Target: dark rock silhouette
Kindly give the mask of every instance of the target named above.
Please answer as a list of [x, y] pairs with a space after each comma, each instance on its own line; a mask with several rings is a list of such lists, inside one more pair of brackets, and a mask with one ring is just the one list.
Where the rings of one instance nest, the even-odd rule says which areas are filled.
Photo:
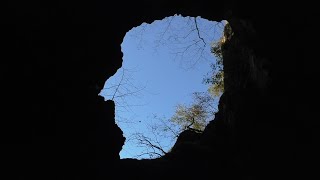
[[[1, 88], [1, 119], [0, 123], [1, 143], [1, 179], [145, 179], [200, 179], [204, 178], [217, 179], [291, 179], [295, 178], [314, 179], [318, 176], [319, 144], [319, 127], [317, 103], [319, 99], [317, 56], [318, 58], [319, 27], [317, 23], [319, 15], [318, 6], [306, 1], [291, 2], [284, 5], [267, 1], [248, 2], [228, 1], [133, 1], [126, 2], [93, 0], [85, 2], [77, 1], [9, 1], [4, 3], [1, 13], [2, 20], [0, 76]], [[98, 95], [106, 80], [113, 75], [122, 64], [122, 54], [120, 45], [126, 32], [144, 22], [150, 23], [176, 13], [186, 16], [200, 16], [207, 19], [217, 21], [225, 19], [230, 23], [233, 33], [229, 35], [224, 48], [225, 92], [220, 101], [219, 110], [214, 120], [206, 128], [203, 134], [190, 146], [176, 146], [177, 151], [155, 160], [136, 160], [132, 159], [120, 160], [118, 154], [125, 140], [120, 129], [115, 125], [114, 114], [114, 104], [110, 101], [106, 101]]]

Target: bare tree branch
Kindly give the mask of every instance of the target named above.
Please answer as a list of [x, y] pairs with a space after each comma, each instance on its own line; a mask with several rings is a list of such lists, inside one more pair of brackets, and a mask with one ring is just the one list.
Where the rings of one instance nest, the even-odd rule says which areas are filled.
[[[155, 142], [146, 136], [141, 133], [135, 133], [133, 138], [137, 140], [139, 145], [146, 148], [147, 150], [147, 152], [140, 154], [141, 155], [145, 155], [156, 154], [160, 156], [167, 154], [167, 152], [163, 149], [159, 143]], [[151, 151], [150, 151], [147, 149], [151, 148], [153, 150]]]
[[117, 87], [115, 91], [111, 100], [114, 100], [114, 98], [116, 94], [117, 93], [120, 86], [123, 80], [124, 76], [124, 68], [123, 71], [120, 82], [119, 82]]
[[199, 39], [201, 39], [204, 44], [204, 46], [206, 46], [206, 42], [205, 41], [200, 35], [200, 30], [199, 30], [197, 21], [196, 17], [194, 17], [194, 21], [196, 28]]

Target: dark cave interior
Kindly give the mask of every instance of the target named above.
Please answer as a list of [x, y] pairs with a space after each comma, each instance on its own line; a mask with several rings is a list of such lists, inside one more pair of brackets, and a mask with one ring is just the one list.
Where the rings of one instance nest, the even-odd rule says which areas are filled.
[[[86, 2], [76, 1], [20, 1], [10, 1], [6, 3], [2, 12], [2, 25], [1, 92], [1, 122], [2, 176], [10, 177], [2, 179], [126, 179], [162, 179], [166, 178], [197, 179], [211, 178], [224, 179], [243, 179], [298, 178], [309, 179], [319, 175], [316, 163], [319, 159], [319, 123], [316, 119], [317, 108], [315, 104], [319, 98], [319, 89], [316, 82], [318, 69], [316, 60], [319, 38], [317, 20], [319, 12], [315, 4], [299, 1], [285, 5], [264, 1], [255, 2], [190, 0], [181, 2], [177, 1], [136, 1], [132, 2], [95, 0]], [[234, 33], [228, 37], [223, 51], [225, 80], [225, 92], [220, 99], [219, 111], [200, 137], [191, 142], [186, 133], [184, 140], [178, 141], [173, 152], [161, 158], [152, 160], [138, 160], [132, 159], [120, 160], [119, 153], [124, 142], [121, 129], [114, 122], [114, 103], [97, 96], [106, 81], [122, 65], [122, 55], [120, 45], [125, 34], [128, 30], [145, 22], [151, 22], [177, 13], [187, 16], [199, 16], [214, 21], [226, 19], [230, 24]]]

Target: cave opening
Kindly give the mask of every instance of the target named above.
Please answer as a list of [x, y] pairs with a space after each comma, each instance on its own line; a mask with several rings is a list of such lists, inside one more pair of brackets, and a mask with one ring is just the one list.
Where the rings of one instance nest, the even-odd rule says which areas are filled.
[[121, 45], [123, 56], [122, 66], [115, 75], [108, 79], [100, 93], [106, 100], [113, 100], [116, 105], [115, 119], [117, 124], [123, 131], [126, 141], [120, 153], [120, 158], [152, 159], [160, 157], [169, 153], [181, 132], [189, 128], [200, 134], [208, 123], [214, 119], [219, 99], [224, 90], [223, 75], [223, 67], [221, 46], [224, 41], [223, 30], [228, 21], [214, 22], [199, 17], [184, 17], [180, 15], [174, 15], [161, 20], [157, 20], [150, 24], [144, 23], [127, 32]]

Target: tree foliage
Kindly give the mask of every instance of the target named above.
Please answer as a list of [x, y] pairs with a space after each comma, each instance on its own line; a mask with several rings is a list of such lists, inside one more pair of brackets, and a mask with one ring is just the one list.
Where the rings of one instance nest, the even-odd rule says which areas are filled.
[[211, 67], [212, 71], [210, 72], [208, 77], [204, 79], [205, 84], [210, 84], [210, 86], [208, 90], [210, 94], [216, 97], [221, 95], [222, 92], [223, 94], [224, 88], [224, 80], [223, 61], [223, 48], [226, 41], [226, 37], [229, 37], [232, 32], [231, 26], [227, 23], [225, 26], [224, 31], [224, 35], [218, 40], [220, 41], [214, 42], [212, 43], [211, 50], [212, 54], [216, 57], [216, 62], [211, 65]]
[[191, 105], [191, 107], [189, 107], [182, 105], [179, 104], [176, 109], [175, 115], [171, 118], [171, 121], [177, 124], [178, 124], [184, 129], [192, 128], [201, 130], [204, 129], [206, 117], [206, 111], [205, 111], [203, 106], [196, 104]]
[[207, 92], [198, 93], [194, 93], [194, 102], [190, 105], [183, 105], [179, 104], [176, 108], [175, 114], [172, 116], [171, 121], [174, 123], [178, 124], [181, 128], [183, 130], [191, 128], [201, 131], [203, 130], [216, 110], [212, 108], [212, 105], [214, 98], [219, 97], [223, 93], [224, 89], [224, 83], [223, 60], [223, 46], [225, 42], [227, 33], [231, 33], [231, 28], [229, 24], [226, 24], [224, 30], [224, 35], [217, 42], [213, 42], [211, 48], [211, 52], [216, 58], [216, 62], [211, 64], [211, 72], [209, 72], [203, 82], [210, 85]]
[[208, 90], [210, 94], [216, 97], [220, 95], [221, 95], [221, 94], [224, 90], [224, 82], [223, 77], [224, 79], [224, 72], [222, 71], [217, 72], [214, 76], [216, 77], [212, 78], [212, 83], [209, 88]]
[[210, 118], [214, 111], [212, 104], [213, 102], [213, 97], [208, 94], [209, 93], [203, 92], [195, 92], [197, 93], [193, 93], [193, 103], [190, 105], [185, 105], [179, 104], [177, 105], [175, 113], [170, 120], [174, 123], [180, 126], [181, 131], [188, 129], [193, 129], [201, 131], [204, 130], [205, 127], [209, 121]]

